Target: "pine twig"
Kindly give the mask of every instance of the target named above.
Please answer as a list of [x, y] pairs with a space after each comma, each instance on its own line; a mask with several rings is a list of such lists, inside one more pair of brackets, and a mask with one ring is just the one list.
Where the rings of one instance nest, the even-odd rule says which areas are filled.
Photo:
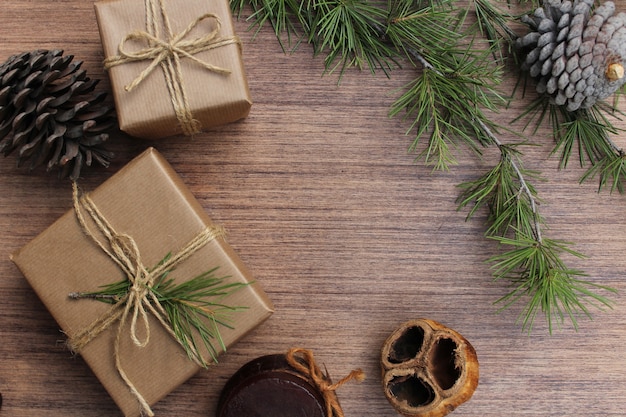
[[[202, 353], [202, 347], [208, 353], [213, 361], [217, 362], [218, 351], [215, 341], [223, 351], [227, 349], [221, 337], [220, 326], [233, 329], [228, 320], [228, 314], [245, 309], [246, 307], [229, 306], [222, 303], [223, 298], [248, 284], [239, 282], [231, 283], [223, 282], [229, 277], [218, 277], [214, 275], [218, 268], [213, 268], [187, 281], [176, 284], [174, 279], [168, 278], [170, 271], [165, 271], [149, 289], [154, 297], [148, 297], [150, 304], [154, 298], [158, 303], [158, 307], [152, 310], [166, 315], [160, 318], [168, 323], [190, 359], [204, 367], [209, 365]], [[121, 301], [130, 289], [130, 283], [127, 278], [113, 283], [102, 286], [100, 290], [90, 292], [70, 293], [69, 298], [74, 299], [91, 299], [110, 304], [116, 304]], [[161, 262], [165, 261], [170, 255], [168, 254]]]
[[616, 116], [617, 110], [613, 107], [600, 101], [590, 108], [571, 111], [551, 103], [548, 97], [540, 96], [531, 103], [527, 108], [516, 120], [527, 118], [526, 128], [530, 123], [535, 122], [535, 131], [547, 119], [552, 127], [552, 133], [555, 143], [552, 154], [560, 153], [559, 168], [566, 169], [574, 152], [578, 151], [579, 167], [588, 169], [580, 179], [581, 183], [598, 176], [598, 192], [602, 191], [610, 183], [610, 192], [617, 191], [623, 194], [626, 177], [626, 152], [611, 139], [610, 135], [619, 133], [618, 129], [609, 120], [608, 115]]
[[[497, 302], [507, 308], [524, 297], [527, 303], [520, 314], [523, 329], [531, 332], [537, 312], [543, 311], [551, 333], [555, 319], [560, 326], [567, 317], [576, 328], [579, 314], [590, 316], [589, 311], [583, 299], [600, 308], [610, 306], [610, 302], [590, 289], [613, 290], [578, 278], [585, 274], [580, 271], [567, 268], [560, 257], [563, 252], [579, 257], [583, 256], [568, 248], [569, 243], [544, 239], [542, 234], [543, 220], [539, 213], [535, 189], [529, 185], [526, 175], [532, 173], [523, 169], [515, 156], [515, 149], [502, 143], [484, 117], [473, 117], [472, 122], [478, 126], [483, 146], [495, 145], [501, 152], [501, 161], [498, 174], [485, 176], [490, 180], [487, 186], [479, 180], [461, 185], [466, 191], [460, 198], [460, 208], [473, 202], [474, 206], [470, 212], [468, 218], [483, 204], [489, 204], [491, 224], [487, 231], [487, 236], [513, 249], [492, 257], [488, 260], [493, 266], [495, 280], [507, 279], [513, 286], [511, 291]], [[424, 73], [432, 72], [441, 77], [451, 78], [440, 71], [422, 55], [413, 51], [411, 56], [422, 65]], [[428, 123], [420, 122], [419, 136]], [[437, 106], [446, 108], [448, 104], [439, 102]], [[481, 196], [479, 201], [473, 200], [477, 195]], [[467, 109], [467, 114], [472, 114], [471, 109]], [[510, 184], [505, 187], [502, 181]]]
[[[476, 181], [460, 185], [466, 190], [461, 195], [460, 208], [472, 203], [475, 205], [470, 212], [469, 218], [479, 206], [488, 205], [491, 213], [491, 221], [493, 225], [506, 225], [500, 228], [492, 226], [488, 230], [488, 236], [503, 245], [513, 248], [489, 259], [493, 266], [495, 280], [507, 279], [514, 285], [509, 293], [496, 302], [503, 303], [503, 308], [509, 307], [523, 297], [527, 297], [527, 303], [519, 316], [524, 330], [531, 331], [536, 317], [540, 310], [544, 313], [550, 334], [555, 320], [560, 327], [566, 318], [577, 328], [577, 318], [581, 315], [591, 317], [588, 305], [592, 305], [600, 309], [612, 306], [610, 300], [598, 294], [593, 290], [615, 291], [614, 289], [581, 279], [585, 274], [581, 271], [568, 268], [561, 259], [561, 254], [565, 253], [580, 258], [585, 256], [569, 248], [570, 243], [543, 238], [542, 231], [543, 220], [538, 211], [534, 188], [529, 185], [525, 178], [524, 170], [510, 154], [510, 150], [493, 133], [490, 128], [477, 121], [501, 151], [501, 158], [505, 160], [504, 164], [512, 169], [517, 179], [518, 191], [514, 191], [511, 186], [505, 186], [502, 182], [509, 181], [505, 177], [488, 175]], [[511, 210], [510, 207], [518, 205], [522, 201], [527, 201], [532, 217], [532, 222], [522, 221], [524, 209]], [[500, 177], [500, 183], [485, 182], [483, 178]], [[508, 194], [498, 198], [498, 194], [503, 190], [509, 190]], [[493, 201], [498, 199], [505, 202], [504, 206]], [[508, 237], [510, 231], [515, 238]], [[526, 198], [521, 201], [521, 194]]]
[[532, 232], [535, 240], [540, 244], [542, 243], [542, 237], [540, 219], [541, 219], [539, 215], [536, 200], [534, 194], [529, 187], [523, 174], [521, 169], [514, 159], [510, 158], [505, 150], [504, 145], [487, 125], [482, 120], [476, 120], [476, 121], [487, 135], [499, 149], [503, 157], [509, 157], [510, 163], [520, 184], [520, 192], [524, 193], [528, 199], [531, 209], [533, 220], [533, 225]]

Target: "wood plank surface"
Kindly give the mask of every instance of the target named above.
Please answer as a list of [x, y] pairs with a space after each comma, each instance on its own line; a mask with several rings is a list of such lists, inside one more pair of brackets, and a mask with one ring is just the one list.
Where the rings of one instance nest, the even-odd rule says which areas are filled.
[[[219, 364], [194, 376], [153, 408], [158, 416], [213, 416], [222, 385], [241, 365], [255, 357], [299, 346], [311, 349], [336, 380], [358, 367], [368, 375], [364, 383], [343, 385], [338, 394], [346, 416], [391, 417], [397, 415], [382, 394], [378, 352], [385, 338], [405, 320], [422, 317], [437, 320], [459, 331], [475, 346], [480, 363], [480, 384], [472, 399], [454, 412], [453, 416], [626, 416], [626, 214], [626, 198], [620, 194], [598, 193], [596, 182], [578, 183], [584, 171], [573, 163], [565, 172], [559, 169], [547, 128], [532, 137], [540, 146], [528, 148], [525, 159], [526, 167], [541, 170], [547, 180], [536, 184], [542, 200], [541, 210], [551, 228], [545, 232], [549, 237], [576, 242], [575, 248], [588, 256], [584, 260], [566, 258], [570, 265], [587, 271], [590, 280], [617, 288], [612, 311], [593, 311], [594, 320], [582, 320], [577, 332], [569, 326], [550, 335], [541, 321], [529, 336], [515, 323], [521, 304], [500, 313], [494, 302], [508, 291], [505, 282], [493, 282], [487, 258], [501, 252], [497, 246], [483, 237], [486, 212], [466, 223], [466, 212], [456, 210], [457, 185], [482, 173], [497, 156], [488, 151], [482, 160], [459, 148], [457, 165], [447, 172], [433, 172], [408, 153], [407, 122], [387, 115], [399, 89], [416, 75], [411, 68], [394, 71], [391, 77], [349, 70], [339, 86], [335, 75], [322, 76], [323, 62], [304, 44], [294, 53], [284, 54], [268, 26], [255, 35], [241, 19], [235, 24], [244, 44], [244, 58], [254, 104], [248, 119], [213, 129], [192, 139], [177, 137], [153, 141], [133, 139], [120, 132], [112, 135], [110, 146], [118, 155], [110, 168], [85, 170], [81, 185], [92, 190], [148, 146], [155, 146], [172, 164], [213, 219], [227, 227], [230, 242], [275, 303], [276, 314], [224, 354]], [[119, 411], [81, 358], [72, 356], [65, 347], [63, 333], [8, 257], [71, 208], [70, 182], [16, 168], [14, 156], [0, 160], [0, 391], [4, 397], [0, 417], [82, 417], [119, 416]], [[91, 0], [1, 0], [0, 13], [0, 62], [16, 53], [40, 48], [61, 49], [81, 60], [92, 77], [103, 79], [98, 89], [109, 89]], [[498, 117], [508, 124], [526, 103], [517, 100]], [[510, 90], [516, 78], [509, 76], [504, 87]]]

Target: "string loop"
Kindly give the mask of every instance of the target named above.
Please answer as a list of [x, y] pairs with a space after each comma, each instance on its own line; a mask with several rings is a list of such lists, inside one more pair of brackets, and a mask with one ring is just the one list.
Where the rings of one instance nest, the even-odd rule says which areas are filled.
[[326, 408], [326, 413], [327, 417], [344, 417], [343, 411], [340, 405], [335, 392], [338, 388], [350, 380], [363, 381], [365, 377], [364, 372], [360, 369], [353, 370], [345, 377], [340, 380], [336, 383], [332, 383], [328, 375], [323, 373], [315, 361], [312, 351], [301, 348], [292, 348], [287, 352], [286, 357], [288, 364], [293, 368], [311, 379], [323, 396]]
[[[80, 196], [77, 184], [73, 181], [73, 204], [76, 217], [84, 234], [94, 242], [125, 274], [130, 284], [129, 291], [112, 305], [106, 312], [88, 326], [69, 338], [68, 345], [73, 352], [78, 352], [86, 345], [116, 322], [118, 326], [114, 343], [114, 358], [117, 371], [139, 403], [144, 413], [149, 416], [154, 416], [147, 402], [124, 371], [121, 361], [120, 344], [124, 328], [130, 316], [130, 338], [135, 346], [144, 347], [149, 343], [150, 337], [149, 315], [153, 314], [169, 335], [182, 346], [172, 327], [166, 312], [151, 289], [158, 277], [186, 260], [198, 250], [213, 240], [225, 236], [223, 228], [216, 226], [207, 227], [172, 256], [168, 257], [155, 268], [149, 269], [143, 264], [138, 246], [133, 238], [125, 234], [117, 233], [92, 200], [87, 194]], [[95, 230], [88, 225], [83, 211], [87, 214], [95, 226]], [[139, 337], [138, 326], [143, 328], [144, 338]], [[70, 298], [79, 298], [81, 294], [71, 293]], [[196, 350], [191, 357], [196, 358], [200, 357]], [[198, 359], [193, 359], [196, 364], [201, 365]]]

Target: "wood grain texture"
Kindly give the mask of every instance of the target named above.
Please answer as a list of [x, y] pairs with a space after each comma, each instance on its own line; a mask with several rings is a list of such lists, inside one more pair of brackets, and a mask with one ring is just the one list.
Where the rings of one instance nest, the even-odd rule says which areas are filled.
[[[593, 321], [583, 319], [577, 332], [568, 327], [550, 336], [541, 322], [529, 337], [515, 323], [519, 308], [498, 313], [494, 301], [506, 293], [505, 283], [493, 283], [486, 259], [500, 250], [483, 236], [485, 213], [466, 223], [465, 212], [456, 210], [457, 184], [475, 177], [494, 160], [489, 151], [482, 161], [460, 148], [458, 165], [443, 174], [412, 160], [404, 121], [386, 116], [398, 90], [415, 75], [411, 69], [394, 71], [391, 78], [350, 70], [338, 87], [335, 75], [322, 77], [323, 63], [305, 44], [293, 53], [285, 55], [268, 27], [254, 36], [243, 19], [235, 24], [244, 44], [244, 57], [254, 104], [247, 120], [217, 128], [191, 139], [177, 137], [152, 142], [133, 139], [121, 133], [112, 134], [111, 147], [118, 154], [111, 168], [86, 170], [81, 185], [93, 189], [151, 144], [169, 160], [211, 216], [229, 230], [229, 240], [275, 303], [276, 314], [225, 354], [218, 365], [193, 377], [153, 408], [159, 416], [212, 416], [224, 381], [249, 359], [299, 346], [311, 349], [336, 380], [359, 366], [368, 374], [364, 383], [344, 385], [338, 393], [346, 416], [391, 417], [397, 415], [384, 397], [380, 385], [379, 353], [382, 343], [395, 328], [408, 319], [423, 317], [437, 320], [460, 332], [475, 346], [480, 362], [480, 384], [473, 398], [454, 412], [454, 416], [619, 416], [626, 411], [626, 297], [626, 199], [618, 194], [596, 193], [596, 183], [577, 183], [583, 171], [574, 165], [560, 172], [546, 129], [533, 137], [540, 146], [527, 149], [526, 166], [541, 170], [548, 181], [537, 183], [550, 237], [577, 242], [575, 248], [589, 256], [585, 260], [569, 259], [571, 265], [586, 270], [590, 280], [618, 288], [614, 309], [595, 313]], [[82, 417], [119, 416], [118, 410], [81, 358], [69, 355], [58, 327], [8, 257], [70, 208], [70, 183], [16, 168], [13, 156], [0, 162], [0, 391], [4, 395], [1, 417]], [[101, 64], [102, 53], [91, 0], [3, 0], [0, 9], [0, 61], [18, 52], [41, 48], [60, 48], [82, 60], [91, 77], [103, 79], [99, 89], [110, 88]], [[524, 102], [517, 101], [499, 117], [506, 123], [517, 115]], [[512, 76], [504, 87], [512, 89]]]

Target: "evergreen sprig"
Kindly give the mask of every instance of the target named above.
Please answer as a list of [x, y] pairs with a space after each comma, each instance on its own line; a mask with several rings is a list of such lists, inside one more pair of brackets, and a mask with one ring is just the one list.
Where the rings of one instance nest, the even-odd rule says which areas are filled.
[[488, 207], [490, 225], [485, 235], [510, 249], [487, 260], [492, 264], [495, 280], [507, 280], [511, 285], [510, 292], [497, 301], [507, 308], [524, 297], [528, 301], [520, 316], [523, 329], [530, 331], [539, 312], [543, 311], [551, 333], [555, 319], [558, 326], [567, 318], [577, 328], [577, 317], [590, 315], [587, 303], [602, 308], [611, 306], [611, 302], [594, 291], [599, 290], [614, 291], [613, 289], [580, 279], [585, 274], [581, 271], [567, 268], [560, 255], [568, 254], [581, 259], [585, 256], [569, 248], [572, 243], [544, 238], [542, 230], [546, 223], [538, 211], [538, 201], [536, 189], [527, 180], [531, 178], [538, 179], [538, 172], [527, 170], [522, 166], [518, 146], [509, 146], [498, 143], [502, 155], [498, 164], [478, 179], [460, 184], [462, 192], [459, 198], [459, 208], [471, 206], [468, 217], [472, 217], [479, 208]]
[[[452, 152], [460, 140], [479, 155], [482, 148], [491, 144], [491, 139], [480, 124], [496, 127], [494, 123], [487, 117], [485, 111], [495, 112], [506, 103], [506, 99], [497, 89], [501, 76], [501, 68], [490, 63], [491, 50], [475, 47], [473, 40], [461, 45], [462, 35], [452, 28], [461, 27], [464, 22], [438, 10], [430, 13], [427, 7], [392, 7], [386, 34], [398, 48], [402, 48], [415, 65], [421, 66], [423, 72], [407, 85], [403, 94], [392, 105], [389, 115], [394, 116], [404, 113], [404, 118], [410, 121], [409, 133], [414, 131], [414, 140], [408, 150], [415, 151], [423, 136], [428, 136], [427, 148], [417, 157], [423, 157], [426, 163], [432, 163], [435, 169], [446, 170], [456, 162]], [[448, 37], [438, 37], [439, 42], [424, 41], [416, 36], [424, 26], [444, 31]]]
[[576, 329], [578, 318], [584, 316], [591, 318], [590, 305], [600, 309], [612, 306], [611, 300], [598, 294], [597, 289], [615, 293], [614, 289], [581, 279], [586, 274], [580, 270], [567, 268], [560, 255], [564, 253], [583, 259], [583, 255], [569, 248], [571, 243], [543, 238], [539, 240], [534, 236], [525, 234], [517, 230], [514, 238], [496, 236], [492, 237], [503, 245], [510, 246], [511, 249], [490, 259], [493, 264], [495, 280], [509, 280], [512, 285], [512, 290], [498, 301], [507, 307], [523, 297], [528, 301], [520, 316], [523, 329], [530, 331], [539, 312], [543, 312], [551, 334], [555, 322], [559, 326], [568, 318]]
[[519, 145], [506, 145], [500, 144], [500, 161], [486, 173], [474, 181], [465, 182], [459, 185], [462, 191], [458, 199], [460, 209], [471, 207], [467, 216], [468, 219], [472, 218], [478, 209], [485, 207], [488, 209], [488, 221], [490, 225], [486, 232], [486, 236], [506, 236], [512, 233], [520, 233], [534, 237], [536, 241], [541, 241], [541, 226], [545, 223], [538, 210], [538, 199], [536, 190], [528, 179], [533, 178], [538, 179], [539, 172], [527, 170], [521, 165]]
[[405, 119], [410, 121], [410, 127], [408, 133], [414, 131], [414, 139], [408, 150], [412, 152], [418, 150], [420, 141], [424, 136], [428, 136], [428, 143], [425, 150], [418, 154], [418, 158], [422, 157], [427, 164], [432, 164], [436, 170], [447, 170], [451, 165], [456, 163], [453, 151], [460, 140], [476, 153], [480, 153], [488, 139], [482, 130], [476, 128], [475, 119], [480, 118], [489, 123], [480, 107], [468, 111], [468, 105], [473, 106], [482, 101], [485, 97], [477, 86], [475, 79], [467, 79], [468, 74], [462, 74], [463, 68], [459, 68], [447, 75], [433, 69], [425, 69], [423, 75], [413, 80], [407, 87], [405, 92], [392, 106], [390, 115], [394, 116], [403, 113]]
[[[163, 317], [171, 328], [190, 359], [204, 367], [210, 365], [202, 354], [202, 348], [207, 351], [213, 361], [217, 362], [218, 351], [217, 346], [223, 351], [227, 349], [221, 337], [220, 326], [232, 329], [229, 319], [230, 313], [243, 310], [247, 307], [228, 306], [220, 301], [225, 297], [248, 284], [239, 282], [224, 282], [229, 277], [216, 277], [215, 272], [219, 269], [215, 267], [189, 280], [177, 284], [173, 278], [169, 278], [170, 271], [166, 271], [156, 279], [154, 285], [148, 288], [165, 312], [167, 317]], [[98, 291], [72, 294], [73, 298], [88, 298], [111, 304], [118, 304], [131, 289], [131, 282], [126, 278], [119, 281], [101, 286]], [[151, 298], [147, 297], [146, 302], [154, 303]], [[170, 254], [160, 262], [166, 261]]]
[[[415, 68], [415, 76], [391, 107], [389, 116], [402, 116], [410, 126], [406, 132], [414, 137], [409, 150], [417, 153], [417, 158], [439, 170], [447, 170], [456, 163], [455, 149], [462, 144], [480, 156], [485, 147], [496, 147], [500, 152], [499, 162], [483, 176], [460, 185], [459, 209], [469, 208], [468, 220], [480, 209], [488, 210], [489, 225], [485, 234], [507, 249], [491, 259], [495, 280], [508, 280], [512, 289], [500, 302], [505, 308], [522, 299], [527, 303], [521, 314], [523, 328], [530, 331], [538, 311], [544, 312], [550, 332], [556, 319], [558, 326], [567, 319], [577, 326], [577, 317], [590, 315], [588, 306], [607, 307], [611, 303], [595, 291], [611, 289], [580, 279], [582, 272], [565, 266], [562, 256], [583, 257], [564, 242], [543, 237], [545, 222], [538, 210], [539, 197], [531, 182], [540, 178], [538, 173], [523, 168], [521, 146], [526, 142], [503, 144], [496, 135], [507, 129], [493, 121], [494, 115], [509, 102], [499, 89], [503, 67], [509, 57], [517, 59], [511, 48], [517, 35], [509, 24], [518, 18], [487, 0], [473, 0], [463, 6], [452, 0], [388, 0], [384, 2], [356, 0], [231, 0], [232, 8], [240, 14], [248, 4], [252, 9], [251, 19], [260, 27], [270, 23], [282, 45], [284, 36], [296, 46], [304, 42], [311, 43], [315, 55], [325, 54], [325, 73], [340, 69], [340, 78], [348, 67], [367, 68], [372, 72], [382, 69], [387, 76], [404, 61]], [[587, 177], [599, 175], [602, 184], [612, 179], [613, 187], [620, 190], [626, 164], [622, 151], [606, 152], [609, 141], [588, 143], [584, 138], [578, 140], [579, 147], [594, 164]], [[593, 128], [595, 113], [579, 114], [569, 123], [561, 123], [555, 152], [560, 149], [565, 166], [573, 147], [572, 132]], [[467, 22], [471, 13], [475, 23]], [[530, 6], [536, 7], [537, 0], [532, 0]], [[555, 114], [561, 110], [547, 108]]]
[[610, 117], [617, 117], [621, 114], [616, 108], [604, 102], [600, 102], [589, 108], [570, 111], [561, 106], [554, 105], [546, 97], [539, 97], [530, 104], [528, 108], [520, 117], [528, 117], [529, 122], [534, 121], [537, 127], [547, 118], [552, 128], [552, 135], [555, 141], [553, 154], [560, 153], [560, 168], [565, 169], [573, 155], [577, 153], [580, 167], [588, 169], [581, 178], [581, 182], [598, 177], [598, 192], [608, 186], [611, 192], [616, 191], [623, 194], [626, 177], [626, 153], [612, 141], [609, 135], [614, 135], [620, 132], [611, 122]]
[[[310, 16], [306, 9], [310, 3], [301, 2], [297, 0], [231, 0], [230, 3], [232, 9], [240, 18], [245, 7], [248, 6], [252, 9], [252, 13], [248, 19], [252, 21], [252, 27], [257, 26], [257, 31], [267, 24], [271, 25], [276, 36], [285, 51], [288, 45], [293, 45], [297, 46], [303, 39], [303, 33], [309, 33], [310, 22], [307, 20]], [[283, 35], [287, 36], [287, 46], [283, 40]]]
[[316, 54], [326, 52], [325, 65], [328, 72], [332, 72], [339, 67], [341, 75], [349, 67], [355, 67], [361, 69], [365, 66], [373, 72], [378, 68], [386, 72], [395, 66], [393, 58], [396, 54], [388, 45], [379, 38], [377, 30], [378, 22], [385, 18], [385, 11], [367, 2], [356, 0], [321, 0], [311, 3], [313, 16], [312, 26], [313, 30], [309, 33], [309, 41], [313, 46]]
[[516, 56], [511, 49], [518, 36], [509, 26], [511, 21], [517, 18], [509, 12], [502, 10], [488, 0], [473, 0], [473, 6], [475, 11], [477, 30], [482, 33], [492, 46], [494, 58], [500, 62], [504, 62], [508, 56]]

